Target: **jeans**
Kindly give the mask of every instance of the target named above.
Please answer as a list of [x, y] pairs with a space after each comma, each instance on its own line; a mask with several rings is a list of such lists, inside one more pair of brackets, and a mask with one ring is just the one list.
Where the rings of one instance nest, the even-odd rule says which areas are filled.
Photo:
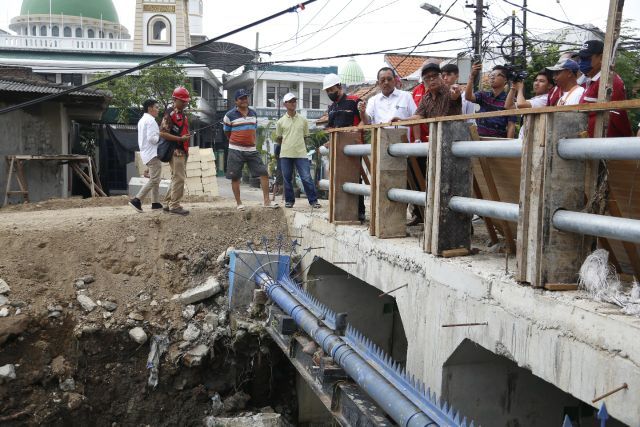
[[306, 158], [280, 158], [283, 176], [285, 201], [287, 203], [295, 203], [295, 197], [293, 187], [294, 165], [297, 170], [302, 182], [306, 196], [310, 204], [315, 204], [317, 201], [316, 189], [310, 174], [310, 161]]

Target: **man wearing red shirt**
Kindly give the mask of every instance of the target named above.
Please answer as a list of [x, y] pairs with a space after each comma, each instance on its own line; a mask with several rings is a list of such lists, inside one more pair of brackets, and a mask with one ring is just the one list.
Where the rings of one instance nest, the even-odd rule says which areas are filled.
[[[583, 49], [579, 51], [580, 59], [580, 69], [586, 78], [585, 83], [585, 90], [579, 103], [595, 103], [598, 99], [598, 95], [604, 43], [599, 40], [589, 40], [583, 45]], [[632, 136], [631, 126], [626, 110], [617, 110], [610, 113], [607, 133], [607, 137], [627, 137]], [[612, 72], [613, 79], [611, 101], [626, 100], [625, 84], [617, 73]], [[593, 137], [596, 118], [596, 112], [589, 113], [588, 128], [589, 137]]]

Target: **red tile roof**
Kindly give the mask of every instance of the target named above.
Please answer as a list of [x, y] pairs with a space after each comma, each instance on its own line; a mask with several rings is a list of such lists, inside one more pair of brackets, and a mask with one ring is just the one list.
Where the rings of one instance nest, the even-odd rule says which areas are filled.
[[422, 67], [423, 63], [428, 60], [439, 63], [446, 58], [414, 55], [398, 54], [385, 54], [384, 58], [386, 63], [391, 67], [394, 68], [401, 78], [409, 76]]

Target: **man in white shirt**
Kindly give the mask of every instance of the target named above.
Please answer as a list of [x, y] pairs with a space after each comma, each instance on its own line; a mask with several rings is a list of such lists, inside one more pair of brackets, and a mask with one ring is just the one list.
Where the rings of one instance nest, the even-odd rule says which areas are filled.
[[358, 107], [365, 125], [369, 124], [390, 123], [394, 118], [405, 119], [413, 115], [417, 107], [413, 99], [412, 95], [408, 92], [396, 89], [395, 85], [395, 81], [396, 74], [394, 70], [388, 67], [383, 67], [378, 71], [377, 78], [378, 85], [381, 92], [374, 96], [367, 102], [361, 102]]
[[159, 202], [159, 186], [161, 178], [161, 169], [162, 163], [157, 156], [157, 149], [160, 133], [158, 123], [155, 121], [159, 111], [157, 100], [149, 99], [144, 102], [143, 107], [144, 114], [138, 123], [138, 143], [140, 151], [141, 160], [149, 168], [149, 179], [134, 198], [129, 201], [129, 205], [142, 214], [142, 201], [151, 190], [152, 200], [151, 209], [154, 210], [164, 208]]
[[553, 79], [558, 87], [562, 90], [562, 94], [556, 105], [576, 105], [580, 103], [580, 100], [584, 91], [583, 87], [577, 84], [578, 73], [580, 68], [576, 62], [570, 59], [562, 60], [552, 67], [547, 67], [546, 69], [553, 73]]

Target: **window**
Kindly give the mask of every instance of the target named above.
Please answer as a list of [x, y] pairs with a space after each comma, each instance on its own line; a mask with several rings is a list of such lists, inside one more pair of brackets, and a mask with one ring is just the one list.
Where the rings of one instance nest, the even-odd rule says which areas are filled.
[[72, 35], [72, 31], [70, 27], [64, 27], [63, 33], [64, 35], [64, 37], [71, 37]]
[[87, 33], [87, 37], [90, 38], [95, 38], [95, 31], [93, 29], [89, 29]]
[[37, 35], [37, 28], [36, 26], [32, 26], [32, 34], [30, 35], [35, 36]]
[[275, 94], [276, 90], [275, 86], [267, 86], [266, 103], [267, 107], [273, 107], [277, 106], [276, 100], [276, 96]]
[[113, 33], [109, 33], [108, 36], [109, 39], [113, 39], [114, 37]]
[[192, 78], [192, 87], [193, 91], [196, 96], [201, 96], [202, 94], [202, 79], [200, 78]]
[[53, 26], [52, 29], [51, 35], [54, 37], [59, 37], [59, 27], [57, 26]]
[[289, 87], [285, 87], [281, 86], [278, 89], [278, 102], [280, 107], [284, 107], [283, 101], [282, 101], [285, 94], [287, 94], [289, 91]]
[[76, 28], [75, 33], [75, 37], [78, 38], [83, 38], [83, 32], [81, 28]]
[[304, 104], [303, 108], [308, 109], [320, 109], [320, 89], [303, 88], [303, 92]]
[[148, 44], [163, 45], [171, 45], [171, 24], [169, 20], [165, 17], [160, 15], [156, 15], [149, 20], [147, 30], [147, 34]]
[[101, 38], [102, 39], [106, 37], [104, 35], [106, 34], [102, 31], [99, 31], [99, 38]]
[[54, 73], [38, 73], [37, 75], [41, 77], [47, 81], [53, 83], [57, 83], [56, 78], [56, 74]]
[[40, 29], [40, 36], [47, 36], [47, 27], [45, 26], [41, 26]]
[[73, 86], [78, 86], [82, 84], [82, 74], [63, 74], [61, 75], [62, 79], [62, 83], [67, 84], [69, 84]]

